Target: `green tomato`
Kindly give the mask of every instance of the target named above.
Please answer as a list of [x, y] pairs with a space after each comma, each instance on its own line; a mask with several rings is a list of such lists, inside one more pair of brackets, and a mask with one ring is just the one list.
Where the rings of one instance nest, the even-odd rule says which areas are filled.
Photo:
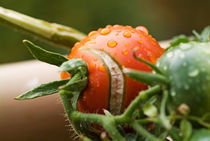
[[158, 61], [157, 66], [162, 70], [164, 74], [169, 80], [170, 98], [169, 107], [172, 107], [173, 110], [176, 110], [181, 104], [185, 104], [189, 106], [192, 115], [201, 116], [209, 112], [210, 114], [210, 42], [206, 43], [196, 42], [192, 42], [188, 43], [182, 43], [175, 47], [170, 48]]
[[210, 141], [210, 130], [206, 129], [202, 129], [195, 131], [195, 132], [190, 140], [191, 141]]

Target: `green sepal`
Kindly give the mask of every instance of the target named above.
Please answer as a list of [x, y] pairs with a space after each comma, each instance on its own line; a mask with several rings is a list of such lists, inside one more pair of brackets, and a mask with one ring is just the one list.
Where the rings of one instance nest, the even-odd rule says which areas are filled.
[[180, 44], [181, 43], [186, 43], [190, 41], [187, 36], [183, 35], [178, 35], [180, 36], [176, 36], [173, 38], [172, 39], [170, 43], [170, 47], [176, 46]]
[[201, 33], [202, 34], [197, 33], [194, 29], [193, 32], [193, 33], [197, 39], [198, 40], [202, 42], [206, 42], [210, 41], [210, 26], [206, 26], [208, 27], [205, 27]]
[[192, 132], [192, 126], [190, 122], [188, 120], [184, 119], [183, 119], [180, 124], [180, 128], [182, 133], [183, 139], [183, 141], [188, 141], [191, 136]]
[[81, 74], [81, 76], [86, 76], [88, 72], [87, 65], [87, 63], [81, 59], [71, 59], [63, 63], [60, 67], [60, 71], [63, 72], [68, 72], [72, 75], [76, 74], [78, 72], [82, 73]]
[[70, 93], [74, 95], [71, 97], [71, 104], [73, 108], [72, 110], [78, 110], [77, 107], [77, 103], [80, 96], [82, 92], [86, 87], [88, 84], [88, 79], [87, 74], [88, 76], [88, 71], [86, 62], [81, 59], [70, 59], [62, 64], [60, 68], [60, 71], [65, 72], [69, 72], [71, 74], [71, 78], [69, 82], [65, 85], [59, 88], [62, 90], [65, 90], [66, 94]]
[[66, 85], [60, 87], [60, 94], [69, 95], [71, 95], [71, 100], [70, 98], [72, 110], [76, 111], [78, 110], [77, 106], [78, 100], [82, 92], [86, 87], [88, 83], [88, 81], [87, 77], [86, 77], [82, 79], [80, 78], [81, 76], [79, 73], [75, 75], [74, 75]]
[[23, 40], [24, 45], [25, 45], [34, 57], [35, 58], [43, 62], [44, 62], [54, 65], [59, 66], [66, 61], [67, 61], [69, 60], [65, 57], [57, 53], [52, 52], [45, 50], [38, 46], [27, 40]]
[[19, 100], [23, 100], [32, 99], [39, 97], [53, 94], [58, 92], [59, 91], [59, 87], [66, 84], [69, 80], [70, 79], [64, 79], [66, 80], [62, 80], [51, 82], [44, 84], [41, 85], [32, 90], [20, 95], [21, 96], [16, 97], [15, 99]]

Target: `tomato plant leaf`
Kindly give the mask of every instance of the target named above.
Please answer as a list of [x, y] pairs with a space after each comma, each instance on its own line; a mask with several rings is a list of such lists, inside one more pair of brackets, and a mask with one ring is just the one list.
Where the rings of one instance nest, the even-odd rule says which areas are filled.
[[69, 80], [70, 79], [64, 79], [66, 80], [62, 80], [51, 82], [44, 84], [41, 85], [37, 87], [32, 90], [20, 95], [21, 96], [16, 97], [17, 100], [22, 100], [33, 99], [39, 97], [53, 94], [58, 92], [59, 91], [59, 87], [66, 84]]
[[183, 139], [183, 141], [188, 141], [192, 133], [192, 126], [190, 122], [188, 120], [184, 119], [183, 119], [180, 124], [180, 128], [182, 133]]
[[23, 40], [24, 45], [25, 45], [34, 57], [35, 58], [43, 62], [44, 62], [54, 65], [59, 66], [66, 61], [68, 61], [68, 59], [61, 55], [60, 54], [51, 52], [43, 49], [38, 46], [27, 40]]

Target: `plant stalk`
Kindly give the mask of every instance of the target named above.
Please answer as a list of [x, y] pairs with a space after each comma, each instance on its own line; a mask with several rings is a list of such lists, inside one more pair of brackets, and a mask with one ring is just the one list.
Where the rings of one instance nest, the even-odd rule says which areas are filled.
[[0, 23], [4, 24], [11, 27], [24, 32], [28, 33], [33, 36], [49, 42], [55, 44], [55, 45], [64, 47], [68, 48], [72, 48], [72, 47], [76, 41], [77, 42], [84, 38], [86, 35], [72, 28], [58, 24], [54, 23], [50, 23], [45, 21], [33, 18], [17, 12], [7, 9], [0, 7]]

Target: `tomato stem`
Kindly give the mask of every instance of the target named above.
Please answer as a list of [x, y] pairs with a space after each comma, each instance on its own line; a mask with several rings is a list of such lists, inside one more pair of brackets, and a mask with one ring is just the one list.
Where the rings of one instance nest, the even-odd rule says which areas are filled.
[[151, 85], [154, 85], [156, 83], [168, 85], [169, 82], [168, 81], [165, 76], [158, 74], [154, 74], [146, 72], [139, 71], [131, 69], [125, 68], [123, 68], [123, 72], [127, 74], [129, 77], [133, 79], [141, 82], [144, 83]]
[[49, 23], [45, 21], [33, 18], [14, 11], [0, 7], [0, 23], [4, 24], [24, 32], [28, 33], [33, 36], [37, 37], [41, 39], [62, 47], [71, 48], [74, 44], [75, 42], [79, 41], [85, 37], [86, 35], [72, 28], [58, 24], [53, 23]]
[[71, 117], [74, 122], [78, 122], [81, 123], [85, 121], [85, 122], [89, 123], [93, 123], [103, 126], [112, 138], [113, 140], [120, 141], [125, 141], [125, 140], [119, 132], [116, 127], [116, 124], [115, 119], [109, 116], [100, 115], [96, 114], [90, 114], [78, 112], [74, 112]]
[[130, 124], [138, 133], [146, 138], [151, 141], [162, 141], [150, 133], [146, 130], [140, 125], [135, 121]]
[[121, 117], [122, 119], [125, 118], [131, 117], [136, 108], [139, 107], [139, 106], [142, 102], [147, 100], [156, 94], [161, 91], [161, 89], [160, 85], [155, 85], [157, 86], [154, 86], [148, 89], [149, 90], [141, 91], [139, 94], [132, 102], [128, 107], [124, 113], [123, 113]]
[[145, 64], [151, 67], [155, 72], [159, 74], [163, 74], [163, 72], [155, 65], [148, 61], [136, 56], [136, 51], [137, 51], [139, 47], [135, 47], [137, 48], [134, 48], [133, 53], [134, 58], [139, 61], [140, 61]]
[[159, 117], [160, 121], [164, 128], [165, 127], [168, 131], [171, 127], [169, 120], [167, 119], [165, 110], [166, 104], [168, 98], [169, 92], [168, 94], [168, 90], [164, 90], [163, 92], [163, 96], [160, 107], [160, 113]]

